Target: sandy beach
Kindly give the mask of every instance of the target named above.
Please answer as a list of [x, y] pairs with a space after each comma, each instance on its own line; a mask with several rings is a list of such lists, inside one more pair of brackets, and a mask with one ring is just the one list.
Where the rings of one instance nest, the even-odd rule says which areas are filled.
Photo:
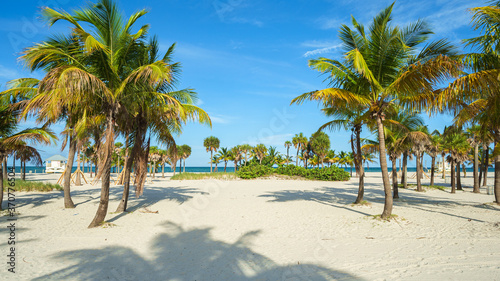
[[[465, 190], [452, 194], [447, 191], [434, 190], [418, 193], [413, 189], [400, 189], [400, 199], [395, 201], [393, 213], [399, 217], [391, 222], [379, 221], [370, 216], [382, 213], [383, 193], [380, 173], [369, 173], [367, 177], [365, 199], [371, 204], [367, 206], [352, 206], [357, 190], [357, 177], [347, 182], [329, 182], [273, 179], [225, 181], [206, 180], [200, 181], [174, 181], [158, 178], [147, 184], [143, 197], [137, 198], [132, 195], [127, 213], [113, 214], [121, 196], [122, 186], [112, 186], [107, 227], [86, 229], [95, 213], [99, 200], [100, 184], [72, 187], [72, 199], [77, 205], [75, 209], [64, 209], [62, 192], [38, 193], [17, 192], [16, 251], [17, 258], [15, 280], [306, 280], [500, 280], [500, 208], [489, 203], [495, 198], [483, 188], [479, 195], [471, 192], [472, 177], [464, 179]], [[1, 253], [6, 261], [8, 229], [7, 217], [2, 216], [1, 221]], [[39, 175], [28, 175], [32, 179], [55, 182], [58, 175]], [[0, 279], [11, 278], [5, 272]]]

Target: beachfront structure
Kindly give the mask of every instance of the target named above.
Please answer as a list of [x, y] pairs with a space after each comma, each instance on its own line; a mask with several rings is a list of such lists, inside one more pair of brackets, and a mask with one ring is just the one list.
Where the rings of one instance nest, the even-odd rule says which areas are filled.
[[46, 173], [60, 173], [64, 172], [67, 160], [68, 159], [63, 156], [59, 155], [54, 155], [45, 160], [46, 164]]

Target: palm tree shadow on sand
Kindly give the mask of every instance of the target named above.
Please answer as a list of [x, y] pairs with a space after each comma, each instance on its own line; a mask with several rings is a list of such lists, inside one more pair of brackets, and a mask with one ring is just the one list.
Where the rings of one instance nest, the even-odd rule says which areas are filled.
[[55, 279], [60, 280], [190, 280], [317, 280], [361, 280], [360, 278], [344, 272], [332, 270], [312, 264], [297, 264], [281, 266], [263, 255], [253, 252], [250, 248], [252, 239], [259, 235], [259, 231], [254, 231], [243, 234], [234, 244], [215, 240], [210, 235], [211, 228], [201, 228], [186, 230], [174, 223], [165, 223], [165, 232], [160, 234], [151, 242], [149, 255], [145, 257], [131, 249], [119, 246], [113, 246], [100, 249], [89, 249], [63, 252], [52, 258], [59, 260], [72, 261], [73, 265], [37, 278], [33, 280]]

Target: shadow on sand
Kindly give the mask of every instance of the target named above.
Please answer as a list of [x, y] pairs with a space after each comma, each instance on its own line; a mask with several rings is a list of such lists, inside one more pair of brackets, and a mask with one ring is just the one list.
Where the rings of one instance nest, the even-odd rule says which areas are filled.
[[60, 280], [175, 280], [184, 281], [201, 280], [335, 280], [339, 279], [356, 280], [362, 279], [344, 272], [332, 270], [312, 264], [296, 264], [283, 266], [276, 264], [273, 260], [255, 252], [250, 249], [252, 240], [259, 235], [259, 231], [254, 231], [243, 234], [234, 244], [215, 240], [210, 235], [211, 228], [199, 228], [187, 230], [173, 223], [164, 223], [165, 231], [152, 240], [146, 257], [129, 248], [118, 246], [112, 246], [99, 249], [89, 249], [63, 252], [52, 258], [58, 260], [71, 261], [72, 265], [65, 268], [37, 278], [33, 280], [55, 279]]

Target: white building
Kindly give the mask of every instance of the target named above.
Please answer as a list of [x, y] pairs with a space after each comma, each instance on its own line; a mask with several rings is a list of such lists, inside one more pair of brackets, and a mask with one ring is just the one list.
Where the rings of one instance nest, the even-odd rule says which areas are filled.
[[67, 161], [67, 158], [64, 157], [60, 155], [55, 155], [46, 159], [46, 173], [63, 173], [65, 169]]

